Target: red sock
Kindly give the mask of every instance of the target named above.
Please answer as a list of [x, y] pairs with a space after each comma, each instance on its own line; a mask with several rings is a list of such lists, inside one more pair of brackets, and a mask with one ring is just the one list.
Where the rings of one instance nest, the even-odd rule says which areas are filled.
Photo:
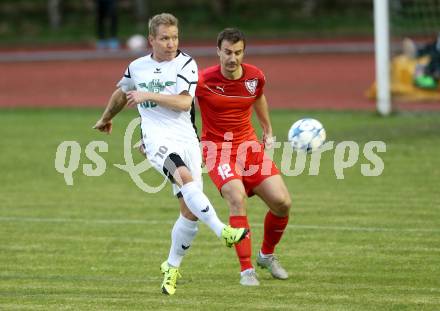
[[[235, 248], [241, 267], [241, 272], [248, 269], [253, 268], [251, 261], [251, 237], [249, 232], [245, 238], [237, 244], [235, 244]], [[249, 229], [249, 225], [248, 223], [247, 216], [230, 216], [229, 221], [231, 226], [235, 228], [241, 227]]]
[[273, 254], [275, 246], [278, 244], [281, 238], [288, 223], [288, 216], [280, 217], [276, 216], [269, 211], [268, 211], [265, 218], [264, 225], [264, 237], [261, 250], [262, 254]]

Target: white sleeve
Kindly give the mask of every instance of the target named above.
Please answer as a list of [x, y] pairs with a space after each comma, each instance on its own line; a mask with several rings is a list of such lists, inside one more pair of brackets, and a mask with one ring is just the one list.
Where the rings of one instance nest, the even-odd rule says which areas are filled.
[[128, 66], [124, 74], [124, 75], [121, 79], [117, 84], [117, 87], [121, 88], [121, 90], [125, 93], [132, 90], [136, 90], [136, 87], [134, 82], [132, 78], [131, 79], [131, 75], [129, 67]]
[[188, 91], [189, 94], [193, 97], [195, 96], [195, 92], [198, 80], [198, 70], [197, 65], [194, 59], [190, 58], [184, 65], [180, 71], [177, 75], [177, 93], [179, 94], [184, 91]]

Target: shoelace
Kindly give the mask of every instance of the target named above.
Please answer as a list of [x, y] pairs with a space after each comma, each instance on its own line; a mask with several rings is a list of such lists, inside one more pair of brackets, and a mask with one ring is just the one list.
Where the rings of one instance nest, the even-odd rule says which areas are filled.
[[251, 271], [247, 271], [244, 275], [249, 276], [249, 277], [253, 276], [257, 277], [257, 274], [255, 270]]
[[272, 271], [275, 267], [278, 270], [284, 270], [284, 269], [279, 262], [277, 257], [273, 255], [271, 259], [270, 260], [270, 271]]
[[261, 257], [265, 260], [268, 260], [271, 264], [274, 260], [275, 261], [278, 259], [274, 256], [276, 255], [265, 255], [268, 257]]
[[229, 244], [233, 244], [233, 243], [235, 239], [235, 235], [233, 235], [231, 231], [232, 228], [226, 227], [225, 230], [227, 232], [227, 236], [225, 238], [226, 243], [229, 245]]
[[273, 264], [274, 265], [278, 267], [280, 266], [279, 263], [278, 258], [274, 255], [272, 255], [266, 258], [268, 260], [270, 264], [270, 268], [272, 268]]
[[272, 263], [280, 264], [279, 263], [278, 258], [274, 255], [272, 255], [271, 262]]
[[177, 278], [181, 278], [182, 277], [178, 270], [176, 270], [176, 273], [171, 273], [170, 271], [171, 269], [168, 270], [169, 275], [167, 279], [168, 280], [167, 283], [169, 285], [173, 284], [175, 287], [176, 281], [177, 283]]

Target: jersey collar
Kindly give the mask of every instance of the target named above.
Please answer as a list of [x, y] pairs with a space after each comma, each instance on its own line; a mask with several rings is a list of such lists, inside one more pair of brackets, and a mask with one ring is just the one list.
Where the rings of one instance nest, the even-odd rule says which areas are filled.
[[[157, 63], [160, 63], [156, 61], [153, 57], [153, 53], [150, 53], [149, 56], [151, 60]], [[176, 55], [174, 59], [173, 60], [177, 58], [182, 52], [181, 52], [179, 48], [176, 53]]]

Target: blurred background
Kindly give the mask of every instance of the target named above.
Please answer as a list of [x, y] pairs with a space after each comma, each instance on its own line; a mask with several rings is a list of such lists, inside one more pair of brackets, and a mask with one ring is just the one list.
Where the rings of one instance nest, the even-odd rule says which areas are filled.
[[[372, 0], [364, 0], [345, 1], [339, 0], [278, 0], [274, 1], [252, 0], [220, 0], [216, 1], [200, 0], [164, 0], [160, 1], [138, 0], [113, 0], [117, 4], [118, 26], [118, 37], [123, 40], [135, 33], [144, 33], [148, 19], [152, 15], [162, 12], [172, 12], [182, 21], [181, 28], [184, 39], [198, 40], [211, 39], [221, 28], [232, 25], [240, 26], [250, 36], [258, 38], [295, 38], [324, 37], [331, 38], [349, 36], [372, 37]], [[0, 32], [3, 47], [12, 44], [91, 43], [96, 37], [96, 20], [98, 0], [0, 0], [1, 23]]]
[[[113, 2], [118, 20], [117, 34], [119, 39], [124, 41], [134, 33], [145, 33], [146, 25], [149, 17], [160, 12], [172, 12], [182, 21], [181, 28], [184, 39], [197, 40], [210, 40], [222, 28], [233, 25], [242, 28], [251, 38], [276, 38], [280, 39], [311, 38], [371, 38], [373, 34], [373, 0], [354, 0], [350, 1], [336, 0], [221, 0], [214, 1], [202, 0], [164, 0], [160, 1], [136, 0], [0, 0], [0, 27], [1, 47], [5, 48], [11, 45], [68, 43], [83, 44], [92, 43], [96, 38], [96, 23], [100, 2]], [[389, 0], [391, 22], [394, 35], [429, 36], [438, 32], [439, 20], [439, 3], [435, 0]]]
[[[217, 33], [225, 27], [235, 26], [242, 29], [248, 37], [247, 62], [256, 61], [251, 57], [260, 57], [256, 62], [265, 70], [269, 81], [273, 81], [273, 88], [268, 88], [273, 107], [334, 108], [375, 110], [374, 28], [375, 24], [373, 0], [246, 0], [159, 0], [0, 0], [0, 69], [10, 71], [12, 76], [0, 78], [0, 106], [79, 106], [102, 105], [109, 91], [108, 85], [112, 87], [129, 61], [147, 52], [145, 38], [149, 17], [160, 12], [171, 12], [180, 19], [180, 43], [182, 48], [198, 59], [201, 68], [215, 63], [215, 40]], [[413, 51], [410, 58], [415, 59], [415, 49], [436, 39], [440, 28], [440, 0], [389, 0], [390, 59], [404, 51], [402, 40], [408, 37]], [[436, 105], [424, 104], [428, 101], [439, 102], [437, 86], [428, 90], [416, 89], [413, 84], [417, 65], [415, 61], [406, 62], [394, 71], [396, 83], [391, 85], [399, 109], [437, 109]], [[84, 89], [72, 91], [60, 84], [59, 73], [60, 67]], [[30, 78], [41, 76], [42, 71], [46, 73], [45, 80], [35, 79], [35, 83], [24, 92], [18, 92], [20, 85], [17, 80], [25, 73]], [[82, 78], [87, 73], [95, 88], [90, 89], [90, 82]], [[78, 61], [90, 61], [86, 65]], [[73, 68], [71, 61], [77, 62]]]

